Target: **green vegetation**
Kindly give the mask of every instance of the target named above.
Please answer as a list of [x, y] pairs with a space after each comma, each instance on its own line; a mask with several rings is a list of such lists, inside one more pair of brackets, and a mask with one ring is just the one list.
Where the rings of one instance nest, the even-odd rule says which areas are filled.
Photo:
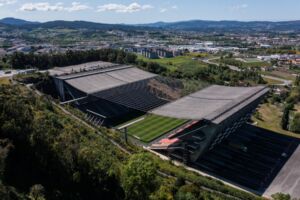
[[131, 157], [128, 162], [124, 167], [122, 180], [126, 196], [128, 200], [141, 199], [142, 196], [148, 196], [158, 188], [159, 183], [156, 176], [156, 171], [157, 167], [153, 161], [152, 157], [147, 154], [136, 154]]
[[276, 85], [283, 84], [283, 82], [281, 81], [276, 80], [264, 77], [263, 78], [267, 83], [269, 85]]
[[0, 85], [6, 85], [10, 84], [10, 79], [8, 78], [0, 78]]
[[251, 55], [264, 55], [281, 54], [296, 54], [297, 52], [297, 50], [293, 49], [295, 47], [287, 46], [282, 46], [284, 47], [272, 48], [249, 48], [247, 53]]
[[141, 56], [138, 57], [138, 59], [143, 61], [146, 62], [152, 62], [157, 63], [164, 67], [165, 67], [172, 72], [176, 70], [180, 71], [184, 71], [187, 73], [193, 73], [197, 71], [197, 69], [205, 67], [207, 67], [207, 64], [192, 58], [197, 58], [190, 55], [185, 55], [187, 56], [181, 56], [170, 58], [152, 59], [148, 59]]
[[142, 141], [147, 143], [152, 141], [158, 137], [172, 130], [186, 122], [186, 120], [179, 119], [175, 119], [167, 117], [160, 116], [154, 115], [148, 115], [142, 120], [128, 127], [128, 134], [129, 134], [137, 138]]
[[89, 197], [100, 198], [121, 199], [124, 195], [121, 187], [118, 181], [117, 176], [120, 170], [121, 160], [125, 158], [123, 153], [118, 150], [107, 141], [95, 134], [94, 131], [84, 127], [58, 110], [47, 99], [35, 97], [33, 93], [23, 88], [16, 86], [0, 86], [0, 108], [1, 112], [0, 119], [0, 142], [7, 141], [0, 148], [3, 159], [1, 161], [1, 179], [3, 184], [7, 184], [15, 187], [22, 192], [28, 191], [30, 187], [38, 183], [43, 185], [47, 191], [48, 198], [65, 199], [88, 199]]
[[290, 130], [291, 131], [299, 134], [300, 132], [300, 112], [298, 113], [296, 113], [293, 117], [293, 119], [291, 120], [289, 128]]
[[244, 68], [248, 67], [257, 68], [269, 66], [271, 66], [271, 64], [267, 62], [257, 61], [246, 62], [239, 60], [238, 60], [234, 58], [222, 58], [214, 61], [216, 61], [216, 62], [228, 65], [232, 65], [238, 67]]
[[288, 130], [289, 125], [290, 113], [293, 108], [294, 105], [292, 104], [287, 104], [284, 106], [283, 113], [281, 121], [281, 128], [284, 130]]
[[266, 104], [261, 105], [257, 112], [253, 118], [253, 121], [257, 122], [257, 126], [260, 127], [276, 132], [281, 134], [290, 136], [300, 138], [300, 135], [287, 130], [284, 130], [281, 125], [281, 122], [283, 118], [283, 107], [278, 104], [264, 103]]
[[27, 54], [16, 52], [8, 58], [9, 62], [10, 62], [12, 67], [16, 69], [25, 68], [31, 67], [41, 69], [48, 69], [54, 67], [59, 67], [80, 64], [93, 61], [105, 61], [119, 63], [121, 64], [126, 63], [130, 64], [135, 63], [137, 57], [133, 54], [127, 53], [121, 50], [107, 49], [99, 49], [101, 50], [77, 51], [72, 51], [70, 50], [65, 53], [36, 54], [31, 53]]
[[209, 83], [204, 81], [192, 79], [184, 79], [180, 80], [183, 82], [184, 87], [182, 92], [182, 96], [185, 96], [192, 93], [200, 90], [210, 85]]
[[287, 72], [277, 71], [264, 71], [266, 72], [261, 72], [261, 74], [266, 75], [272, 76], [283, 79], [290, 80], [294, 80], [295, 78], [296, 77], [291, 74]]
[[229, 85], [233, 86], [240, 85], [246, 85], [261, 84], [266, 82], [262, 78], [256, 71], [251, 69], [247, 69], [242, 71], [234, 71], [225, 66], [211, 65], [211, 64], [206, 66], [200, 67], [196, 67], [193, 71], [185, 70], [181, 68], [176, 69], [172, 71], [168, 68], [157, 63], [152, 61], [150, 62], [145, 62], [139, 59], [138, 65], [143, 69], [151, 72], [170, 77], [178, 79], [193, 80], [200, 80], [204, 82], [222, 85]]
[[[275, 194], [273, 194], [272, 197], [274, 200], [292, 200], [292, 198], [289, 194], [277, 193]], [[294, 200], [296, 200], [295, 198]]]

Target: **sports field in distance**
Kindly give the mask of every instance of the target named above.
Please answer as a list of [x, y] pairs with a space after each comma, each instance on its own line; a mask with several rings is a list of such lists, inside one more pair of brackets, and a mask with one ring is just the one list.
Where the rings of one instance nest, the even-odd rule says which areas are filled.
[[186, 122], [187, 122], [187, 120], [177, 119], [160, 116], [154, 115], [146, 115], [144, 119], [128, 127], [128, 134], [144, 142], [148, 143], [152, 141], [162, 135], [178, 127]]

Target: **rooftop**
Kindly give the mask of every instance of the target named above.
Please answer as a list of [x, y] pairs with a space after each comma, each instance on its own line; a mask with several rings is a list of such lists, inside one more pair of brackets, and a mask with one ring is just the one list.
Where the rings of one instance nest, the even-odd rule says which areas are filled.
[[265, 86], [249, 87], [231, 87], [223, 86], [213, 85], [202, 90], [187, 96], [158, 108], [152, 111], [153, 114], [176, 118], [183, 119], [198, 120], [202, 120], [204, 119], [212, 122], [218, 124], [236, 112], [259, 98], [267, 93], [269, 89]]
[[66, 67], [58, 68], [53, 69], [55, 70], [50, 70], [50, 75], [54, 76], [57, 79], [62, 80], [66, 83], [78, 90], [82, 92], [87, 94], [91, 94], [114, 88], [120, 86], [127, 85], [127, 84], [141, 81], [149, 79], [157, 76], [158, 75], [144, 71], [132, 66], [126, 65], [119, 65], [110, 63], [102, 62], [93, 62], [91, 63], [85, 63], [85, 64]]
[[56, 67], [52, 69], [49, 70], [50, 75], [53, 76], [58, 76], [74, 74], [82, 72], [92, 71], [98, 69], [108, 68], [109, 67], [115, 66], [118, 64], [108, 63], [110, 62], [95, 61], [97, 62], [92, 62], [75, 65], [64, 67]]

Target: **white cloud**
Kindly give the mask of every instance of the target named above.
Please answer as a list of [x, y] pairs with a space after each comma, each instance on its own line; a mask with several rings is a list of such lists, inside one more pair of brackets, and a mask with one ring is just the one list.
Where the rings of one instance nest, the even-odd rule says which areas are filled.
[[2, 6], [9, 5], [13, 4], [17, 2], [16, 0], [0, 0], [0, 8]]
[[90, 7], [84, 4], [82, 4], [79, 2], [72, 2], [72, 6], [70, 7], [65, 8], [65, 10], [70, 11], [68, 12], [80, 11], [84, 10], [91, 9]]
[[79, 2], [72, 2], [71, 6], [69, 7], [65, 7], [63, 3], [59, 2], [54, 4], [50, 4], [49, 2], [40, 2], [36, 3], [27, 3], [23, 4], [19, 10], [24, 11], [67, 11], [72, 12], [85, 10], [90, 9], [90, 7], [84, 4], [82, 4]]
[[37, 3], [27, 3], [23, 4], [19, 10], [24, 11], [60, 11], [64, 10], [63, 3], [60, 2], [52, 5], [50, 3], [46, 2], [41, 2]]
[[235, 11], [245, 9], [249, 7], [248, 4], [243, 4], [239, 5], [231, 6], [230, 9], [231, 10]]
[[141, 5], [135, 2], [128, 5], [120, 4], [116, 4], [112, 3], [99, 6], [98, 7], [98, 12], [110, 11], [114, 12], [123, 13], [129, 13], [138, 12], [144, 10], [150, 9], [153, 8], [151, 5]]
[[160, 11], [162, 13], [164, 13], [168, 11], [166, 8], [161, 8]]
[[160, 13], [164, 13], [172, 9], [175, 10], [179, 9], [178, 8], [178, 6], [177, 5], [173, 5], [173, 6], [166, 8], [160, 8], [159, 11]]

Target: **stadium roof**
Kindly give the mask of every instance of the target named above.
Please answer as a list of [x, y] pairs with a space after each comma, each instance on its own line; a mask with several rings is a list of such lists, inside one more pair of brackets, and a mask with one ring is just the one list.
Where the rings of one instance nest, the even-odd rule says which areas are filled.
[[165, 105], [154, 110], [151, 112], [154, 114], [176, 118], [185, 119], [202, 120], [204, 119], [212, 122], [218, 124], [240, 110], [267, 93], [269, 89], [265, 86], [249, 87], [233, 87], [221, 86], [213, 85], [202, 90]]
[[109, 63], [110, 62], [95, 61], [97, 62], [92, 62], [75, 65], [64, 67], [56, 67], [52, 69], [48, 70], [51, 76], [59, 76], [78, 73], [85, 71], [85, 72], [94, 70], [99, 69], [97, 70], [103, 69], [114, 66], [117, 66], [117, 64]]
[[78, 90], [82, 92], [87, 94], [91, 94], [114, 88], [120, 86], [127, 85], [127, 84], [141, 81], [149, 79], [157, 76], [158, 75], [144, 71], [132, 66], [124, 65], [119, 65], [103, 62], [93, 62], [80, 65], [66, 67], [60, 68], [56, 68], [49, 73], [56, 78], [63, 81]]

